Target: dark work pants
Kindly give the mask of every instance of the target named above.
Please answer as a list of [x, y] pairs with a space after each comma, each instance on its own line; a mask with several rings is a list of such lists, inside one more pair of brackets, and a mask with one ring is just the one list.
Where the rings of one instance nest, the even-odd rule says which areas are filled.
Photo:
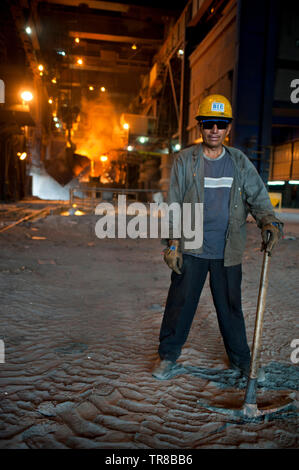
[[200, 297], [208, 272], [210, 273], [210, 287], [220, 330], [229, 361], [239, 366], [250, 364], [250, 352], [247, 341], [241, 302], [241, 283], [242, 275], [241, 264], [229, 267], [224, 267], [224, 261], [199, 258], [189, 255], [183, 255], [184, 261], [180, 276], [173, 271], [171, 277], [171, 282], [161, 327], [160, 336], [159, 354], [160, 358], [175, 361], [180, 355], [183, 346], [187, 339]]

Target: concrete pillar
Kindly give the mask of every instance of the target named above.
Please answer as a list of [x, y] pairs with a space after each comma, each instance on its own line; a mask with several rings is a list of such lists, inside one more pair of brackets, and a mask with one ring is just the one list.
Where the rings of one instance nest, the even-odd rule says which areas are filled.
[[232, 145], [244, 151], [252, 160], [260, 173], [265, 182], [268, 176], [272, 127], [272, 108], [274, 92], [275, 64], [278, 20], [278, 0], [253, 0], [249, 2], [245, 0], [238, 0], [237, 27], [237, 58], [234, 71], [234, 82], [233, 99], [234, 117], [232, 133]]

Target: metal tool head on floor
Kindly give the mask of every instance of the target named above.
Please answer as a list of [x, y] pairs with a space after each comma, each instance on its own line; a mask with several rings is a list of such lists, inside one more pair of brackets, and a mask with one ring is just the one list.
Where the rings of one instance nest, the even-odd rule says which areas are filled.
[[257, 305], [255, 325], [250, 369], [243, 406], [239, 407], [233, 407], [226, 408], [222, 406], [213, 406], [208, 404], [201, 400], [198, 400], [198, 404], [211, 411], [228, 415], [231, 417], [248, 421], [253, 420], [253, 421], [276, 415], [285, 411], [288, 411], [296, 408], [294, 401], [288, 398], [277, 404], [268, 404], [261, 407], [257, 406], [257, 381], [259, 365], [259, 360], [261, 345], [263, 321], [268, 283], [270, 254], [265, 247], [260, 280], [259, 291]]

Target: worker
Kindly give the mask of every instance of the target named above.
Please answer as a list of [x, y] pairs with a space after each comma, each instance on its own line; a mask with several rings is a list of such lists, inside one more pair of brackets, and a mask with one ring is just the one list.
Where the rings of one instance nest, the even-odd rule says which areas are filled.
[[186, 239], [183, 234], [178, 238], [167, 240], [169, 246], [164, 252], [164, 260], [172, 270], [171, 281], [160, 332], [158, 353], [159, 358], [152, 372], [153, 377], [161, 380], [170, 378], [176, 369], [176, 362], [187, 339], [206, 278], [209, 272], [210, 287], [220, 329], [230, 368], [237, 370], [243, 376], [248, 376], [250, 369], [250, 350], [247, 342], [246, 331], [241, 302], [242, 255], [245, 247], [246, 237], [246, 218], [250, 211], [261, 231], [263, 247], [269, 254], [281, 236], [283, 225], [280, 220], [276, 217], [264, 184], [255, 167], [243, 152], [237, 149], [223, 144], [231, 131], [232, 115], [232, 108], [228, 98], [214, 94], [206, 97], [200, 103], [196, 117], [203, 143], [184, 149], [178, 153], [172, 166], [168, 196], [168, 204], [175, 202], [181, 206], [184, 202], [203, 203], [203, 242], [200, 248], [186, 248]]

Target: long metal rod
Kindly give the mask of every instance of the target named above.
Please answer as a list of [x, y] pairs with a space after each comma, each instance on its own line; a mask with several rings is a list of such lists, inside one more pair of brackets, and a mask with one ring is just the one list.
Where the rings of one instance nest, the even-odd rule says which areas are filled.
[[[37, 212], [35, 211], [28, 215], [6, 226], [0, 229], [0, 233], [4, 232], [23, 222], [31, 219], [37, 216], [39, 216], [49, 210], [47, 209], [43, 209]], [[48, 213], [47, 214], [48, 216]]]
[[264, 314], [266, 302], [266, 298], [268, 285], [269, 269], [269, 263], [270, 257], [269, 253], [265, 251], [264, 253], [263, 262], [260, 280], [259, 294], [258, 297], [256, 317], [254, 337], [253, 341], [252, 354], [250, 376], [252, 378], [257, 378], [258, 369], [259, 365], [259, 359], [261, 344], [263, 325]]
[[264, 251], [262, 269], [260, 279], [259, 291], [257, 305], [255, 325], [254, 336], [253, 340], [250, 370], [245, 396], [244, 405], [244, 410], [248, 409], [248, 405], [252, 405], [255, 409], [257, 406], [256, 393], [257, 385], [257, 381], [259, 366], [260, 354], [262, 339], [263, 324], [267, 290], [268, 286], [269, 264], [270, 254], [266, 251]]
[[169, 60], [168, 65], [169, 73], [171, 84], [172, 91], [173, 97], [176, 113], [178, 125], [179, 125], [180, 120], [180, 116], [178, 106], [177, 100], [175, 87], [174, 82], [171, 65]]
[[62, 207], [60, 206], [56, 206], [51, 208], [52, 207], [42, 209], [37, 211], [33, 211], [28, 215], [0, 229], [0, 233], [4, 232], [14, 227], [19, 224], [28, 220], [36, 219], [46, 217], [52, 213], [54, 214], [56, 209], [61, 209]]
[[253, 419], [275, 414], [283, 411], [292, 410], [294, 407], [294, 401], [289, 399], [283, 403], [275, 404], [261, 408], [258, 408], [256, 399], [257, 381], [258, 374], [260, 353], [262, 340], [263, 321], [268, 283], [269, 263], [270, 254], [264, 250], [263, 262], [261, 274], [256, 314], [255, 328], [252, 349], [250, 371], [244, 400], [242, 408], [227, 408], [216, 406], [212, 406], [199, 399], [198, 403], [202, 406], [214, 412], [225, 414], [238, 419]]

